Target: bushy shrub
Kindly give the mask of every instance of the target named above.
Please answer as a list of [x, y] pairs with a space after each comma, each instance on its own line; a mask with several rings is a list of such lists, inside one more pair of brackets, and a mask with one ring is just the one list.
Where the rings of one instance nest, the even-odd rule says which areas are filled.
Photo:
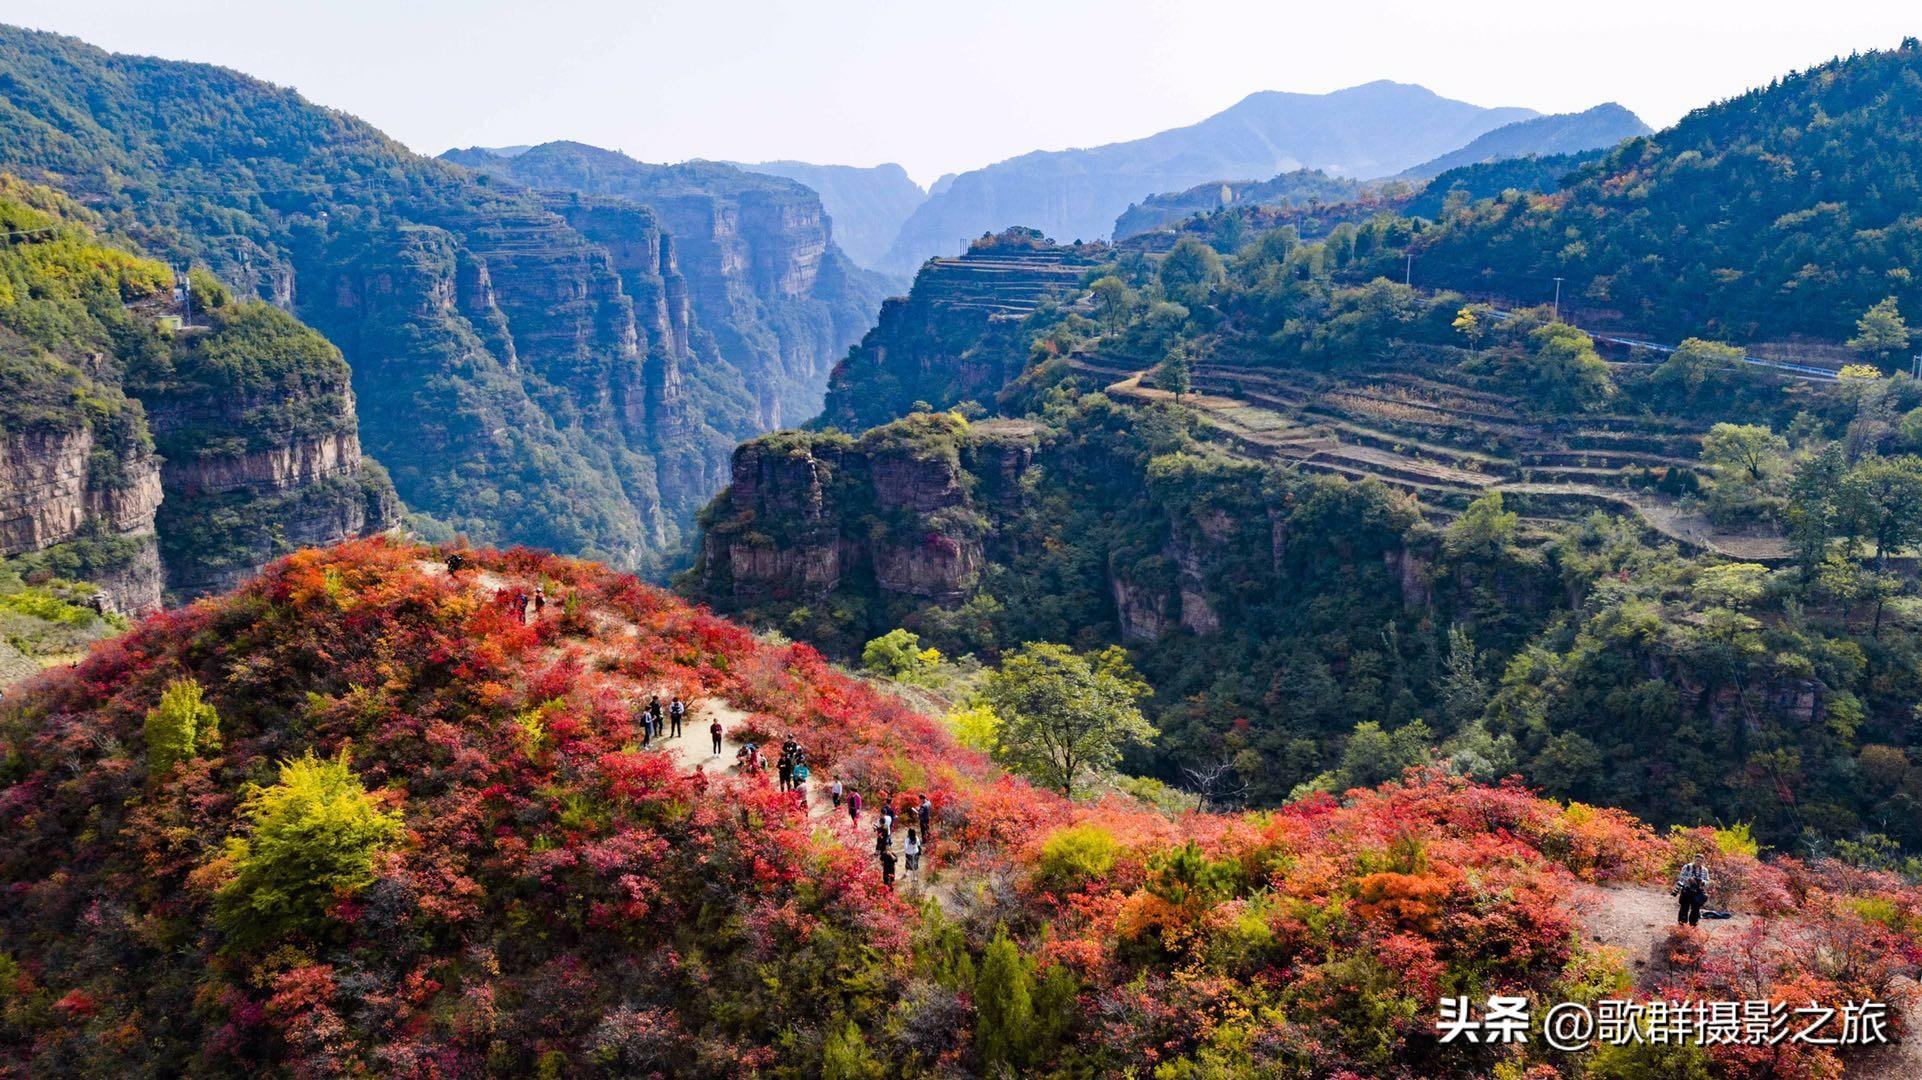
[[1106, 876], [1113, 866], [1121, 847], [1111, 832], [1097, 825], [1085, 824], [1058, 829], [1042, 845], [1036, 866], [1037, 878], [1055, 889], [1070, 889]]
[[253, 828], [249, 836], [230, 840], [226, 853], [234, 875], [217, 893], [216, 920], [231, 942], [243, 946], [294, 933], [318, 933], [336, 898], [353, 894], [373, 881], [373, 856], [400, 836], [400, 817], [381, 808], [351, 771], [346, 753], [330, 761], [317, 758], [310, 753], [282, 765], [277, 784], [252, 792], [244, 810]]
[[194, 756], [197, 751], [212, 749], [219, 745], [219, 717], [214, 707], [204, 701], [202, 687], [190, 677], [170, 682], [163, 691], [159, 703], [147, 714], [144, 727], [150, 775], [156, 779], [164, 778], [176, 764]]

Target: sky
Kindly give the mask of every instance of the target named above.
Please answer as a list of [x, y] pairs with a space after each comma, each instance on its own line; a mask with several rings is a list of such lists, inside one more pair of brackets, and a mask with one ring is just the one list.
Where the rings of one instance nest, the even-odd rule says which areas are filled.
[[1914, 0], [1611, 0], [1602, 4], [1521, 0], [1393, 0], [1305, 5], [1285, 0], [958, 0], [939, 4], [916, 0], [512, 0], [3, 0], [0, 21], [69, 33], [110, 50], [224, 64], [363, 118], [420, 152], [575, 138], [650, 161], [791, 159], [859, 165], [898, 162], [920, 183], [1032, 150], [1099, 145], [1197, 121], [1260, 89], [1323, 92], [1387, 77], [1465, 101], [1563, 113], [1617, 100], [1659, 128], [1702, 105], [1835, 55], [1893, 45], [1922, 29]]

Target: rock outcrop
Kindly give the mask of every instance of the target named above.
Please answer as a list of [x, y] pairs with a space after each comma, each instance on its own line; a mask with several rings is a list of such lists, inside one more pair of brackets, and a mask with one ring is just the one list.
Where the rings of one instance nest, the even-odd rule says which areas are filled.
[[[235, 583], [292, 547], [329, 544], [393, 526], [400, 508], [382, 471], [362, 460], [348, 369], [338, 350], [286, 313], [261, 301], [234, 302], [223, 286], [196, 274], [197, 315], [191, 328], [171, 325], [184, 313], [167, 298], [175, 283], [167, 268], [103, 243], [91, 232], [98, 220], [57, 192], [0, 176], [0, 212], [26, 232], [0, 254], [0, 273], [13, 289], [0, 311], [0, 382], [9, 388], [0, 408], [0, 556], [10, 557], [9, 573], [28, 582], [85, 581], [98, 587], [117, 611], [139, 613]], [[91, 266], [95, 279], [85, 283], [69, 266]], [[103, 293], [127, 304], [99, 303]]]
[[871, 586], [884, 597], [957, 601], [969, 594], [984, 563], [988, 537], [982, 510], [1017, 500], [1021, 477], [1032, 462], [1037, 435], [1031, 426], [972, 425], [946, 414], [913, 417], [856, 440], [838, 433], [784, 432], [742, 445], [734, 455], [732, 483], [706, 511], [697, 589], [732, 606], [820, 601], [852, 581]]
[[136, 366], [127, 386], [143, 402], [150, 430], [165, 462], [160, 474], [164, 493], [157, 520], [169, 593], [179, 600], [234, 587], [268, 561], [299, 547], [328, 545], [395, 526], [399, 505], [384, 474], [363, 461], [348, 368], [337, 349], [287, 314], [262, 302], [211, 312], [204, 325], [174, 339], [174, 359], [161, 371]]
[[138, 406], [133, 406], [117, 439], [107, 424], [64, 430], [45, 428], [0, 430], [0, 557], [52, 553], [43, 563], [67, 553], [74, 567], [106, 592], [117, 610], [141, 614], [161, 606], [163, 590], [155, 533], [155, 516], [162, 497], [160, 463], [138, 422]]
[[786, 160], [739, 165], [743, 170], [795, 180], [816, 192], [832, 221], [835, 240], [857, 265], [877, 271], [902, 225], [928, 196], [899, 165], [890, 163], [866, 168], [837, 165], [820, 165]]
[[990, 406], [1004, 387], [1020, 374], [1029, 357], [1019, 334], [1021, 321], [1042, 306], [1070, 296], [1103, 249], [1097, 246], [1065, 246], [1051, 243], [1030, 230], [1014, 230], [979, 241], [959, 258], [933, 260], [921, 269], [908, 296], [885, 302], [878, 323], [833, 369], [820, 422], [856, 432], [906, 415], [918, 402], [942, 410], [970, 399]]

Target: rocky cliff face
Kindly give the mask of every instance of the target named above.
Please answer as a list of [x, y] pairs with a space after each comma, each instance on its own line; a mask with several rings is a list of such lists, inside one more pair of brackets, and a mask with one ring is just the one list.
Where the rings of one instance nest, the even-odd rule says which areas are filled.
[[1006, 384], [1019, 375], [1028, 357], [1019, 333], [1021, 321], [1042, 306], [1073, 294], [1101, 247], [1071, 247], [1049, 243], [1030, 230], [1015, 230], [979, 242], [959, 258], [932, 260], [921, 269], [908, 296], [886, 301], [878, 323], [833, 370], [821, 422], [857, 432], [907, 414], [919, 402], [942, 410], [969, 399], [990, 406]]
[[[819, 196], [800, 183], [716, 163], [694, 162], [671, 166], [651, 165], [583, 144], [556, 142], [504, 157], [480, 148], [448, 153], [447, 160], [544, 191], [635, 203], [653, 212], [670, 236], [699, 329], [709, 335], [711, 347], [695, 346], [696, 363], [729, 365], [754, 397], [753, 430], [762, 431], [805, 421], [817, 413], [829, 369], [872, 323], [873, 313], [888, 290], [887, 280], [854, 265], [833, 242]], [[565, 198], [553, 204], [578, 224]]]
[[211, 312], [206, 325], [175, 339], [175, 355], [162, 371], [136, 365], [128, 388], [142, 400], [153, 437], [165, 460], [160, 476], [165, 497], [156, 516], [169, 593], [180, 600], [231, 588], [268, 561], [298, 547], [326, 545], [390, 528], [398, 522], [398, 503], [384, 474], [363, 461], [348, 370], [337, 349], [288, 315], [262, 302]]
[[[497, 543], [529, 543], [650, 571], [676, 555], [696, 507], [725, 481], [728, 450], [742, 438], [813, 414], [828, 365], [860, 334], [880, 299], [872, 281], [832, 249], [817, 199], [795, 184], [766, 177], [702, 198], [702, 183], [747, 176], [731, 169], [674, 173], [675, 208], [697, 239], [690, 248], [659, 212], [617, 194], [572, 200], [412, 154], [368, 125], [237, 73], [212, 67], [112, 55], [57, 36], [0, 27], [0, 109], [16, 120], [0, 127], [0, 168], [59, 182], [104, 215], [112, 229], [153, 251], [206, 266], [247, 292], [296, 314], [341, 348], [352, 368], [364, 448], [392, 466], [394, 482], [423, 527]], [[764, 202], [747, 187], [777, 188], [791, 194]], [[706, 301], [721, 303], [706, 331]]]
[[142, 439], [114, 440], [88, 426], [75, 430], [0, 430], [0, 557], [67, 551], [75, 556], [75, 567], [106, 592], [117, 609], [141, 614], [161, 606], [163, 589], [154, 522], [162, 495], [160, 465], [149, 443]]
[[835, 240], [859, 266], [877, 270], [903, 223], [928, 196], [899, 165], [891, 163], [867, 168], [786, 161], [739, 165], [746, 171], [787, 178], [801, 183], [817, 193], [832, 222]]
[[982, 511], [1018, 500], [1019, 482], [1033, 459], [1036, 431], [981, 424], [975, 431], [953, 416], [917, 416], [857, 440], [834, 433], [785, 432], [742, 445], [734, 455], [732, 483], [706, 512], [697, 588], [733, 606], [824, 600], [847, 583], [874, 589], [883, 597], [955, 602], [969, 594], [985, 561], [989, 537]]
[[98, 220], [59, 193], [0, 176], [0, 216], [23, 227], [26, 235], [0, 252], [0, 279], [10, 284], [0, 308], [0, 383], [9, 389], [0, 407], [0, 547], [9, 580], [92, 582], [122, 611], [139, 612], [230, 585], [292, 547], [335, 542], [393, 525], [399, 506], [383, 474], [361, 457], [348, 369], [337, 349], [289, 315], [261, 301], [233, 302], [225, 287], [197, 275], [196, 325], [178, 331], [163, 324], [175, 283], [167, 268], [100, 242], [92, 230]]

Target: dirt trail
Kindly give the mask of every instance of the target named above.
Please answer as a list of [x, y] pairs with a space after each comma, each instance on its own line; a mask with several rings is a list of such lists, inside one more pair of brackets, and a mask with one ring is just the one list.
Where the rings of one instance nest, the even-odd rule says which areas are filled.
[[[1663, 889], [1654, 886], [1618, 885], [1585, 889], [1577, 898], [1577, 913], [1585, 941], [1616, 947], [1624, 952], [1637, 990], [1651, 990], [1665, 963], [1655, 954], [1675, 924], [1678, 902]], [[1716, 939], [1731, 939], [1740, 935], [1754, 922], [1754, 916], [1737, 912], [1731, 919], [1703, 919], [1697, 928], [1709, 937], [1713, 949]]]
[[[703, 696], [689, 702], [681, 737], [655, 737], [645, 750], [669, 755], [688, 772], [701, 771], [710, 779], [724, 778], [736, 783], [776, 783], [772, 765], [761, 780], [743, 774], [736, 768], [736, 756], [743, 744], [736, 738], [750, 714], [719, 698]], [[829, 789], [833, 777], [817, 773], [808, 781], [806, 803], [809, 820], [844, 845], [872, 857], [875, 804], [865, 805], [860, 822], [852, 821], [844, 809], [834, 807]], [[921, 873], [908, 873], [900, 849], [907, 827], [906, 814], [896, 824], [897, 887], [910, 898], [932, 892], [943, 906], [953, 909], [957, 884], [950, 879], [937, 883], [930, 878], [931, 861], [924, 856]], [[638, 636], [640, 628], [612, 613], [597, 609], [590, 614], [597, 637], [576, 643], [603, 657], [617, 657], [619, 650], [613, 642]], [[458, 581], [497, 593], [515, 587], [531, 593], [535, 583], [479, 568], [462, 569]], [[632, 684], [622, 697], [631, 709], [640, 709], [652, 695], [660, 696], [664, 706], [671, 700], [672, 688]], [[722, 752], [713, 754], [710, 727], [717, 719], [723, 726]], [[430, 574], [447, 575], [445, 563], [421, 559], [417, 565]]]

